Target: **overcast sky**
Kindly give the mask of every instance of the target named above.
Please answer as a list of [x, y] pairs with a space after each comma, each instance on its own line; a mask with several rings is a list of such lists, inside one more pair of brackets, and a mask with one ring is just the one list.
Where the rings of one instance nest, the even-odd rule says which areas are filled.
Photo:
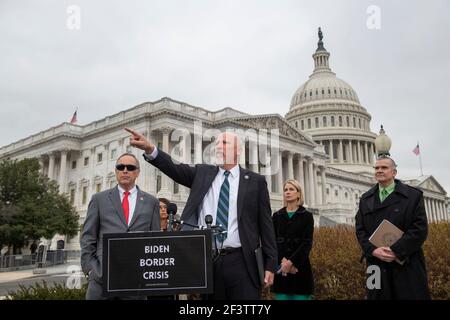
[[[412, 1], [369, 1], [359, 0], [329, 1], [198, 0], [156, 1], [76, 1], [32, 1], [0, 0], [0, 147], [69, 120], [78, 106], [78, 124], [83, 125], [147, 101], [155, 101], [165, 96], [211, 110], [230, 107], [252, 114], [278, 113], [283, 116], [289, 111], [290, 99], [297, 88], [307, 80], [313, 69], [312, 55], [317, 47], [317, 27], [322, 26], [325, 48], [331, 53], [330, 64], [333, 71], [355, 89], [362, 104], [372, 116], [371, 129], [377, 134], [382, 123], [393, 142], [391, 153], [398, 163], [400, 178], [413, 178], [420, 175], [418, 157], [411, 153], [416, 143], [420, 142], [424, 174], [433, 174], [446, 190], [450, 190], [450, 153], [448, 149], [450, 62], [450, 0]], [[67, 12], [70, 5], [76, 5], [80, 12], [80, 29], [76, 29], [76, 11]], [[377, 16], [367, 9], [373, 4], [380, 9], [380, 20], [374, 20]], [[367, 20], [373, 22], [368, 29]], [[381, 29], [374, 29], [378, 22]]]

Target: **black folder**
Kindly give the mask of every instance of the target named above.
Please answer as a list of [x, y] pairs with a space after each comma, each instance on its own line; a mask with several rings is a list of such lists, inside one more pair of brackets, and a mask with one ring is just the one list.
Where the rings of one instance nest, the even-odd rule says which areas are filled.
[[259, 248], [255, 249], [255, 254], [258, 270], [260, 281], [261, 285], [264, 286], [265, 271], [264, 264], [263, 252], [261, 247], [257, 247]]

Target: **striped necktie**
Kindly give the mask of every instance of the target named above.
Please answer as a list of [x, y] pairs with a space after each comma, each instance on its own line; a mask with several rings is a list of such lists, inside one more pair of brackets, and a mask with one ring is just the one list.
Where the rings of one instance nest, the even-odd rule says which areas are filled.
[[[230, 176], [230, 171], [224, 171], [225, 179], [221, 187], [220, 191], [218, 204], [216, 218], [216, 224], [221, 225], [226, 232], [228, 229], [228, 225], [229, 203], [229, 197], [230, 185], [228, 179], [229, 174]], [[219, 234], [218, 240], [222, 242], [226, 239], [227, 233], [223, 234]]]

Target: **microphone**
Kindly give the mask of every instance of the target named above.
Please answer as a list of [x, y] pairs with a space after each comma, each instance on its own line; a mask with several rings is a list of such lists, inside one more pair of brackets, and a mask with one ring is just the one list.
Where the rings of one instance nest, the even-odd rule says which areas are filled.
[[209, 214], [205, 216], [205, 222], [207, 226], [208, 231], [209, 230], [211, 229], [211, 224], [212, 226], [213, 219], [212, 215], [209, 215]]
[[168, 231], [173, 231], [173, 218], [174, 216], [177, 212], [177, 205], [174, 203], [169, 203], [167, 206], [167, 210], [169, 217], [168, 227]]

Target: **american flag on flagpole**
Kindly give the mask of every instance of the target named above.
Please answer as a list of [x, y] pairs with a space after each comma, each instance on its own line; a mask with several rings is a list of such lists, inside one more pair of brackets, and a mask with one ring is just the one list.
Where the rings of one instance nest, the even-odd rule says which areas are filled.
[[77, 110], [76, 110], [73, 115], [71, 119], [70, 123], [73, 124], [77, 123]]
[[412, 151], [416, 156], [419, 155], [420, 155], [420, 150], [418, 142], [416, 146]]

